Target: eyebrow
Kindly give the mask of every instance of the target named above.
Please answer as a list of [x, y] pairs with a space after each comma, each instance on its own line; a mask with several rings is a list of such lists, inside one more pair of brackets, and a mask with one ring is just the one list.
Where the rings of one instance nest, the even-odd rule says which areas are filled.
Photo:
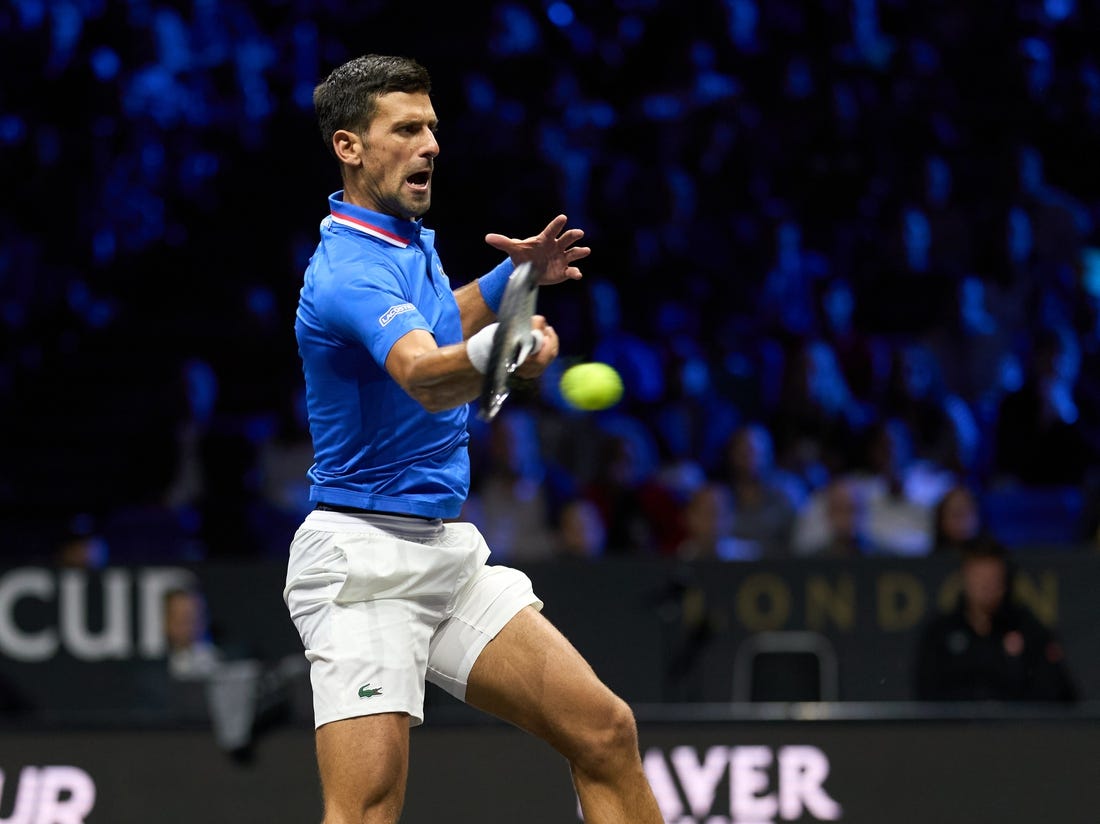
[[439, 125], [439, 118], [427, 119], [416, 117], [408, 117], [397, 121], [393, 124], [393, 128], [400, 129], [410, 125], [416, 125], [425, 124], [429, 126], [433, 131], [437, 129]]

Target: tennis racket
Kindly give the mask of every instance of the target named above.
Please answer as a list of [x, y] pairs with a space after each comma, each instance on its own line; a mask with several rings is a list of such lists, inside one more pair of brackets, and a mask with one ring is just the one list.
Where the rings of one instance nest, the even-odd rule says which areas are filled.
[[531, 319], [535, 311], [541, 270], [535, 268], [530, 261], [516, 267], [506, 286], [497, 315], [499, 326], [494, 337], [479, 403], [478, 416], [482, 421], [492, 421], [511, 392], [516, 370], [528, 354], [538, 347], [542, 336], [532, 330]]

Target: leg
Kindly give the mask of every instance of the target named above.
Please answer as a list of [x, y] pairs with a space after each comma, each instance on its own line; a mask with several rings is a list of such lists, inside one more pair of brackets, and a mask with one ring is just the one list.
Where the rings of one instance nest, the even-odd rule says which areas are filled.
[[607, 688], [573, 646], [534, 607], [521, 610], [483, 650], [471, 669], [465, 698], [469, 704], [508, 721], [548, 742], [568, 760], [585, 819], [588, 824], [662, 824], [663, 820], [643, 770], [639, 754], [636, 724], [630, 708]]
[[403, 806], [408, 768], [409, 736], [409, 717], [400, 713], [385, 713], [331, 722], [318, 728], [316, 734], [317, 757], [324, 800], [324, 824], [396, 824]]

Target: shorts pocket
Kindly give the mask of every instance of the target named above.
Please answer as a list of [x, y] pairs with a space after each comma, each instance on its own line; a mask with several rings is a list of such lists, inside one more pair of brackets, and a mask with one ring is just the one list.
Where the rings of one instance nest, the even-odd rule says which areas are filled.
[[446, 606], [457, 586], [467, 578], [462, 574], [466, 554], [454, 548], [423, 544], [380, 533], [345, 536], [341, 543], [347, 562], [347, 576], [335, 599], [338, 604], [387, 599], [410, 599], [433, 609], [441, 610]]
[[302, 544], [293, 546], [283, 597], [292, 613], [320, 602], [328, 602], [338, 590], [346, 579], [346, 560], [342, 549], [328, 543], [329, 534], [320, 533], [314, 536], [312, 545]]

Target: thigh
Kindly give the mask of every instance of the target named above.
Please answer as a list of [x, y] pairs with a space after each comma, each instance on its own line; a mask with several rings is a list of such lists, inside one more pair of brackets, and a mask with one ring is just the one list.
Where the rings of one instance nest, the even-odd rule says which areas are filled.
[[617, 712], [621, 702], [598, 677], [592, 668], [566, 638], [543, 616], [532, 607], [518, 613], [483, 650], [470, 672], [466, 701], [471, 705], [505, 720], [545, 740], [568, 757], [575, 755], [569, 750], [590, 731], [603, 727]]
[[399, 713], [386, 713], [337, 721], [320, 726], [316, 732], [317, 758], [322, 788], [326, 822], [363, 822], [366, 810], [372, 810], [371, 821], [397, 821], [403, 803], [408, 770], [409, 736], [409, 717]]
[[457, 594], [449, 615], [434, 631], [429, 648], [427, 679], [464, 702], [470, 670], [488, 643], [524, 608], [541, 609], [542, 603], [534, 594], [530, 580], [523, 572], [504, 566], [483, 566]]

